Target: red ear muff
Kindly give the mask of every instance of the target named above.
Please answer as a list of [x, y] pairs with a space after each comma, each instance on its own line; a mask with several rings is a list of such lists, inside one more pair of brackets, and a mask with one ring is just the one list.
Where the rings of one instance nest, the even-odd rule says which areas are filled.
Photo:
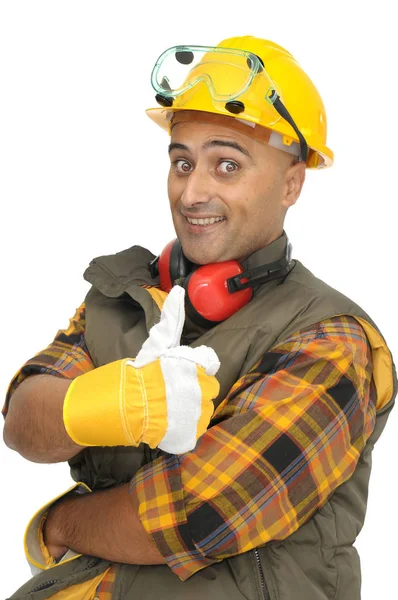
[[195, 265], [185, 257], [180, 243], [177, 239], [169, 242], [159, 257], [153, 260], [149, 266], [152, 278], [159, 274], [162, 291], [169, 292], [177, 280], [181, 279], [186, 293], [186, 307], [188, 315], [198, 324], [204, 326], [214, 324], [227, 319], [244, 306], [251, 300], [253, 292], [253, 285], [286, 278], [295, 265], [295, 261], [291, 259], [292, 245], [287, 241], [284, 257], [274, 262], [258, 266], [245, 271], [238, 261], [234, 260], [200, 266]]
[[181, 245], [178, 239], [175, 239], [168, 243], [160, 255], [158, 261], [158, 267], [161, 289], [167, 292], [169, 292], [177, 279], [186, 277], [192, 269], [192, 263], [187, 259], [183, 253]]
[[187, 311], [192, 319], [197, 322], [203, 324], [207, 321], [213, 323], [220, 322], [228, 318], [249, 302], [252, 296], [252, 289], [248, 288], [231, 293], [228, 289], [227, 279], [243, 273], [243, 267], [235, 260], [201, 266], [197, 268], [184, 256], [180, 242], [176, 239], [168, 243], [160, 255], [157, 262], [157, 270], [159, 274], [161, 289], [167, 292], [171, 290], [176, 280], [180, 278], [186, 278], [183, 285], [186, 292], [186, 303]]
[[211, 322], [220, 322], [226, 320], [250, 301], [252, 296], [252, 289], [251, 287], [232, 293], [228, 292], [227, 279], [240, 274], [244, 272], [243, 267], [235, 260], [218, 263], [214, 263], [202, 266], [193, 271], [184, 282], [187, 298], [187, 305], [190, 315], [193, 320], [199, 321], [204, 319]]
[[166, 245], [159, 257], [158, 262], [158, 270], [160, 279], [160, 283], [161, 289], [169, 293], [173, 286], [173, 282], [171, 279], [169, 266], [170, 264], [170, 257], [171, 251], [174, 243], [174, 239]]

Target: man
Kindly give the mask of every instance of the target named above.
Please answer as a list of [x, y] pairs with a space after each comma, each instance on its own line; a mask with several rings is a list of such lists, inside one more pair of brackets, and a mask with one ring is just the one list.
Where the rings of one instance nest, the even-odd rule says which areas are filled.
[[167, 50], [157, 61], [151, 78], [160, 108], [148, 111], [153, 120], [171, 131], [169, 201], [177, 237], [157, 259], [147, 250], [136, 246], [112, 256], [94, 259], [84, 275], [93, 286], [67, 330], [59, 332], [52, 345], [27, 362], [11, 383], [6, 403], [5, 442], [30, 460], [45, 462], [70, 460], [73, 478], [80, 483], [67, 496], [49, 504], [33, 518], [25, 537], [28, 560], [41, 571], [12, 597], [40, 600], [46, 598], [222, 598], [351, 599], [360, 598], [360, 566], [353, 543], [364, 521], [372, 448], [383, 429], [396, 395], [396, 377], [391, 355], [378, 328], [360, 307], [316, 278], [299, 261], [293, 261], [283, 225], [287, 210], [299, 199], [306, 169], [332, 165], [333, 155], [326, 145], [326, 115], [315, 87], [289, 53], [271, 42], [248, 37], [227, 39], [216, 48], [178, 47]]

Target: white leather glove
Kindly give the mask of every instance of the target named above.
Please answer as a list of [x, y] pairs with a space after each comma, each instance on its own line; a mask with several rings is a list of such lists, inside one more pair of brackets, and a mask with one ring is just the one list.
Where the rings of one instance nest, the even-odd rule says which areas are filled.
[[[219, 385], [214, 376], [220, 367], [220, 362], [214, 350], [206, 345], [195, 348], [179, 346], [185, 318], [185, 290], [179, 286], [174, 286], [167, 297], [162, 309], [160, 322], [151, 328], [148, 337], [134, 361], [128, 361], [133, 368], [140, 368], [159, 359], [166, 389], [168, 430], [157, 447], [167, 452], [178, 454], [194, 449], [198, 437], [205, 432], [214, 410], [212, 399], [218, 395]], [[203, 373], [198, 372], [198, 367], [203, 367], [206, 377]]]

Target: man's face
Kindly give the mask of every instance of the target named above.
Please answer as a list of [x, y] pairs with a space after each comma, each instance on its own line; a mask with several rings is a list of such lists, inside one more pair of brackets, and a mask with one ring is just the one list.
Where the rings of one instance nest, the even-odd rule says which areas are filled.
[[178, 122], [178, 114], [172, 127], [170, 150], [171, 165], [168, 180], [168, 192], [174, 226], [186, 257], [198, 265], [235, 259], [242, 260], [257, 250], [269, 244], [282, 234], [284, 217], [289, 206], [296, 201], [304, 181], [305, 164], [301, 163], [292, 166], [293, 157], [232, 128], [223, 116], [210, 123], [196, 120], [193, 112], [191, 120]]

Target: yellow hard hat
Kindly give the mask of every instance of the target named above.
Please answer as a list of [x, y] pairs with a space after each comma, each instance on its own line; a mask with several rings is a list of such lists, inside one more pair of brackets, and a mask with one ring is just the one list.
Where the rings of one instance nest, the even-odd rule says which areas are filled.
[[267, 129], [271, 134], [270, 144], [291, 153], [304, 154], [294, 148], [307, 146], [304, 156], [308, 169], [325, 167], [333, 165], [333, 153], [326, 145], [327, 125], [325, 107], [315, 86], [290, 53], [275, 43], [250, 36], [227, 38], [216, 47], [178, 46], [166, 50], [158, 59], [152, 73], [152, 85], [157, 92], [156, 99], [163, 106], [147, 109], [147, 114], [151, 119], [170, 133], [172, 116], [178, 111], [198, 111], [229, 116]]

